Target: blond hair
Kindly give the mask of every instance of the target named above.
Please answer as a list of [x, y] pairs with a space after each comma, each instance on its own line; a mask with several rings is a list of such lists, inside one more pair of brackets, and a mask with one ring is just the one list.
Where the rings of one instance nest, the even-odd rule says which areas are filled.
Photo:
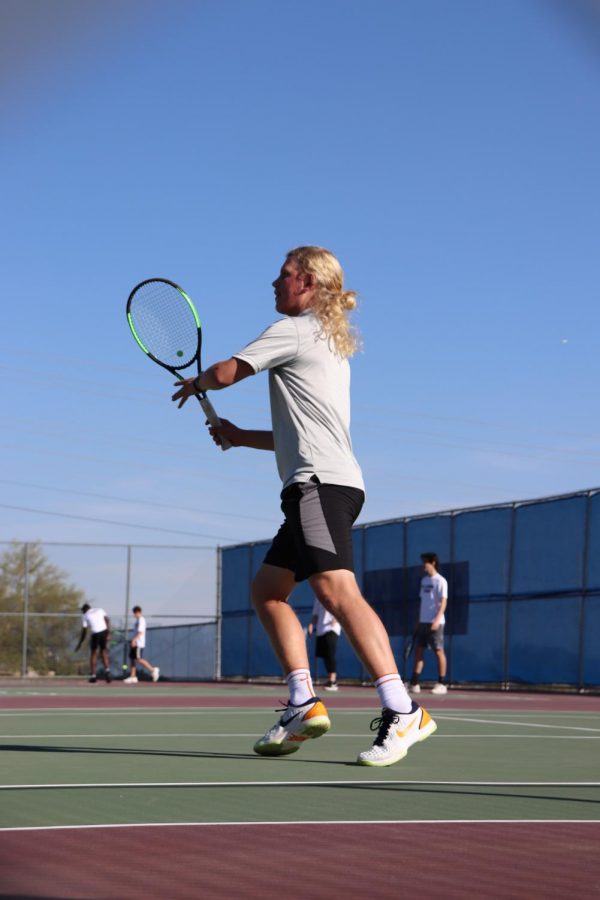
[[360, 339], [357, 331], [349, 322], [348, 313], [357, 307], [357, 292], [344, 290], [343, 281], [343, 270], [338, 260], [328, 249], [316, 246], [301, 246], [289, 251], [286, 259], [294, 262], [301, 274], [313, 274], [317, 283], [317, 288], [311, 309], [320, 322], [322, 333], [333, 342], [336, 352], [343, 358], [352, 356], [359, 347]]

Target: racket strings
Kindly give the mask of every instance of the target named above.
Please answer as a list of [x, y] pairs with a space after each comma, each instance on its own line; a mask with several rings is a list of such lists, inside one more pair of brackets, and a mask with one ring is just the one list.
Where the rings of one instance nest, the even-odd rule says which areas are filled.
[[173, 368], [185, 368], [195, 359], [198, 350], [199, 334], [196, 318], [190, 304], [176, 287], [159, 281], [143, 284], [132, 297], [129, 313], [138, 338], [149, 353], [162, 363]]

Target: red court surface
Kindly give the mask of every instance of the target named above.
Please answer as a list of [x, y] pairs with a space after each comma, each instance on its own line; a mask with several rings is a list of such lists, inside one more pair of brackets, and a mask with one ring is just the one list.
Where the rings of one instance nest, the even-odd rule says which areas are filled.
[[[324, 816], [341, 821], [316, 821], [324, 815], [311, 805], [304, 821], [295, 822], [284, 806], [295, 797], [282, 791], [281, 823], [274, 823], [264, 809], [240, 806], [240, 813], [218, 823], [204, 821], [194, 805], [191, 817], [162, 824], [160, 794], [156, 793], [156, 816], [148, 824], [92, 825], [91, 808], [82, 808], [77, 792], [71, 792], [73, 818], [57, 818], [55, 801], [40, 794], [35, 803], [50, 803], [48, 822], [79, 822], [74, 827], [8, 828], [0, 830], [0, 900], [178, 900], [185, 897], [213, 900], [360, 900], [388, 900], [415, 896], [422, 900], [573, 900], [600, 897], [600, 820], [591, 813], [587, 821], [565, 804], [565, 818], [497, 818], [472, 820], [462, 809], [451, 819], [407, 814], [407, 796], [389, 822], [381, 812], [381, 794], [372, 793], [366, 822], [332, 807]], [[278, 685], [197, 685], [141, 683], [132, 688], [117, 682], [107, 686], [57, 682], [38, 691], [30, 685], [21, 692], [19, 684], [0, 696], [0, 708], [10, 717], [19, 709], [28, 717], [39, 712], [50, 728], [55, 728], [53, 710], [155, 710], [231, 709], [272, 710], [286, 691]], [[431, 710], [485, 710], [502, 714], [553, 713], [583, 715], [600, 713], [600, 695], [467, 691], [456, 689], [443, 696], [422, 696]], [[331, 710], [377, 709], [377, 698], [374, 689], [354, 687], [326, 697]], [[577, 776], [569, 761], [570, 742], [563, 736], [557, 771], [566, 784]], [[591, 719], [573, 732], [590, 745], [592, 767], [600, 730]], [[116, 767], [134, 756], [112, 756], [106, 780], [124, 780]], [[14, 792], [9, 789], [0, 793], [9, 821], [20, 824], [9, 809]], [[222, 779], [222, 774], [210, 775], [210, 755], [199, 754], [205, 778]], [[70, 756], [67, 775], [55, 778], [75, 781], [76, 756]], [[592, 792], [579, 808], [586, 814], [598, 801]], [[36, 749], [35, 737], [19, 736], [24, 749]], [[6, 750], [20, 757], [7, 730]], [[160, 756], [151, 770], [158, 789]], [[44, 782], [39, 763], [31, 780]], [[533, 751], [537, 771], [543, 744]], [[437, 744], [457, 754], [459, 744]], [[419, 777], [419, 757], [415, 757], [417, 767], [407, 782]], [[137, 744], [124, 742], [127, 753], [133, 753]], [[98, 760], [106, 760], [98, 738]], [[131, 792], [121, 802], [136, 803]], [[515, 751], [515, 772], [521, 763]]]
[[44, 898], [48, 900], [88, 900], [210, 898], [221, 900], [297, 900], [369, 900], [398, 900], [414, 896], [427, 900], [543, 900], [600, 896], [600, 822], [451, 823], [442, 824], [424, 823], [165, 826], [12, 832], [0, 834], [0, 898]]
[[[155, 708], [167, 706], [171, 708], [241, 708], [271, 709], [277, 705], [278, 687], [273, 685], [249, 685], [171, 683], [167, 685], [171, 692], [163, 693], [151, 683], [142, 682], [132, 687], [117, 681], [110, 684], [87, 685], [83, 682], [73, 683], [55, 682], [56, 693], [45, 691], [24, 693], [0, 696], [0, 709], [63, 709], [76, 708], [105, 709], [117, 706], [121, 708]], [[500, 710], [529, 709], [537, 711], [600, 712], [600, 694], [501, 692], [469, 691], [458, 688], [449, 691], [447, 695], [435, 696], [426, 691], [419, 698], [430, 709]], [[338, 694], [327, 694], [327, 706], [333, 709], [378, 708], [378, 701], [374, 688], [343, 687]], [[281, 699], [285, 696], [287, 689], [283, 684], [280, 688]], [[68, 694], [68, 688], [77, 688], [78, 693]], [[202, 693], [193, 693], [194, 689], [201, 689]]]

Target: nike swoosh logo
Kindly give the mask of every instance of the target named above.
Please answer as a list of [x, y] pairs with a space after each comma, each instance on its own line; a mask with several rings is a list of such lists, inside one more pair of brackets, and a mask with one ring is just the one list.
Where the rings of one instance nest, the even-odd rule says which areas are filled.
[[286, 725], [290, 723], [304, 711], [301, 710], [296, 713], [288, 718], [284, 720], [283, 718], [281, 721], [281, 725]]
[[402, 737], [406, 736], [406, 735], [416, 724], [417, 720], [413, 718], [413, 720], [404, 731], [396, 730], [396, 732], [397, 736]]

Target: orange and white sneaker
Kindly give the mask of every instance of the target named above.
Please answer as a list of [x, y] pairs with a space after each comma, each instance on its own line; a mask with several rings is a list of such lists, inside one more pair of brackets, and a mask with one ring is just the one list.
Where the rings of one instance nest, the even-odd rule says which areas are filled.
[[392, 765], [405, 757], [410, 747], [415, 743], [424, 740], [434, 733], [438, 727], [427, 711], [413, 701], [410, 713], [402, 714], [387, 708], [383, 708], [381, 716], [374, 719], [370, 726], [372, 731], [379, 730], [371, 749], [360, 753], [357, 758], [357, 763], [363, 765], [381, 767]]
[[261, 738], [256, 742], [253, 749], [257, 754], [272, 756], [286, 755], [296, 752], [299, 748], [301, 743], [308, 739], [318, 738], [327, 732], [331, 726], [330, 720], [325, 706], [318, 697], [313, 697], [306, 703], [300, 706], [293, 706], [289, 703], [281, 710], [283, 714], [277, 723]]

